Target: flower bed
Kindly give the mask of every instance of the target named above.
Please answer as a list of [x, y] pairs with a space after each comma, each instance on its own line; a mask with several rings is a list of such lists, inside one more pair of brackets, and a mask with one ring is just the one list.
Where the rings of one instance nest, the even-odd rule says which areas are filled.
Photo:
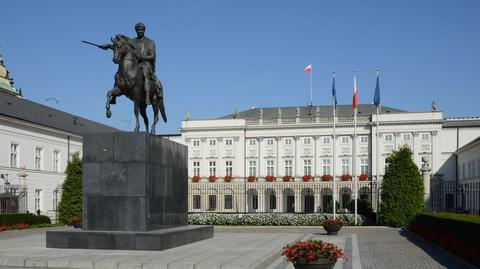
[[473, 263], [478, 266], [480, 265], [480, 233], [476, 232], [480, 230], [480, 216], [476, 216], [450, 213], [435, 213], [437, 214], [422, 213], [417, 216], [414, 224], [408, 229], [411, 231], [421, 236], [425, 239]]
[[225, 176], [224, 179], [225, 182], [231, 182], [233, 178], [231, 177], [233, 176]]
[[288, 182], [293, 178], [290, 176], [284, 176], [283, 179], [284, 182]]
[[252, 182], [256, 181], [256, 177], [254, 176], [248, 176], [247, 180], [249, 181], [247, 182]]
[[[333, 219], [333, 214], [314, 213], [308, 214], [280, 213], [266, 213], [232, 214], [206, 213], [189, 213], [188, 218], [189, 224], [196, 225], [232, 225], [255, 226], [320, 226], [323, 221], [329, 219]], [[354, 214], [337, 214], [337, 218], [341, 219], [347, 226], [351, 225], [355, 225], [354, 222], [355, 218]], [[366, 225], [369, 220], [365, 217], [358, 214], [357, 219], [358, 225]]]
[[200, 181], [200, 177], [198, 176], [193, 176], [192, 178], [192, 182], [199, 182]]
[[348, 181], [352, 180], [352, 176], [348, 174], [345, 174], [341, 176], [341, 180], [344, 181]]
[[209, 182], [215, 182], [217, 178], [216, 176], [209, 176], [208, 178]]
[[9, 213], [5, 214], [0, 214], [0, 226], [12, 226], [19, 223], [23, 223], [31, 225], [34, 224], [50, 224], [51, 222], [49, 217], [42, 215], [36, 215], [29, 213]]

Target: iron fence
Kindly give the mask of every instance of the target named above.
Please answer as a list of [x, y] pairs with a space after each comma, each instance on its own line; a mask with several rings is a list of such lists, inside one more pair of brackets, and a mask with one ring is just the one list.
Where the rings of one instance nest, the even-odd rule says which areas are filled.
[[464, 180], [460, 181], [444, 180], [441, 178], [433, 178], [431, 181], [430, 195], [431, 199], [430, 204], [433, 212], [451, 212], [471, 214], [480, 215], [480, 180]]
[[0, 213], [22, 213], [28, 211], [28, 201], [27, 197], [28, 195], [27, 188], [16, 185], [7, 184], [0, 186]]

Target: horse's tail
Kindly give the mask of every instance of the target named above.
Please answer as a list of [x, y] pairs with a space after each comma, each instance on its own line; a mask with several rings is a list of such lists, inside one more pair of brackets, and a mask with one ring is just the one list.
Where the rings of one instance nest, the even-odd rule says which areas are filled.
[[163, 101], [163, 97], [162, 99], [160, 99], [159, 109], [161, 113], [163, 119], [165, 123], [167, 122], [167, 118], [164, 105]]

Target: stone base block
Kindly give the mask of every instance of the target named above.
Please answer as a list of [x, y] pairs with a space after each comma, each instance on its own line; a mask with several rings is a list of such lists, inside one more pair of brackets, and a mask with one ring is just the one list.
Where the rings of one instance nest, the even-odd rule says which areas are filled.
[[187, 226], [143, 232], [119, 231], [102, 231], [82, 230], [80, 229], [68, 231], [46, 231], [46, 248], [93, 249], [137, 250], [163, 250], [211, 238], [213, 237], [213, 226], [209, 225], [190, 225]]

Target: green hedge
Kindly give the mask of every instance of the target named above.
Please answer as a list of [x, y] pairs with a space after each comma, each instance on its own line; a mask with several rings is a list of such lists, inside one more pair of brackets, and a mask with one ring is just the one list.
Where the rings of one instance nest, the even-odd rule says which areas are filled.
[[[189, 213], [188, 218], [189, 224], [198, 225], [227, 225], [250, 226], [319, 226], [323, 220], [329, 219], [333, 219], [333, 214], [322, 214], [318, 213], [304, 214], [280, 213], [264, 213], [242, 214], [230, 214], [208, 213]], [[344, 220], [347, 226], [350, 225], [354, 225], [354, 221], [355, 219], [354, 214], [337, 214], [337, 218]], [[357, 225], [366, 225], [368, 222], [368, 218], [357, 214]]]
[[423, 227], [444, 233], [465, 241], [469, 242], [473, 244], [479, 244], [480, 240], [480, 216], [467, 215], [463, 214], [447, 213], [420, 213], [416, 218], [415, 222]]
[[8, 214], [0, 214], [0, 225], [5, 226], [9, 226], [21, 223], [30, 224], [28, 225], [39, 224], [50, 224], [51, 222], [49, 217], [42, 215], [36, 215], [29, 213], [10, 213]]

